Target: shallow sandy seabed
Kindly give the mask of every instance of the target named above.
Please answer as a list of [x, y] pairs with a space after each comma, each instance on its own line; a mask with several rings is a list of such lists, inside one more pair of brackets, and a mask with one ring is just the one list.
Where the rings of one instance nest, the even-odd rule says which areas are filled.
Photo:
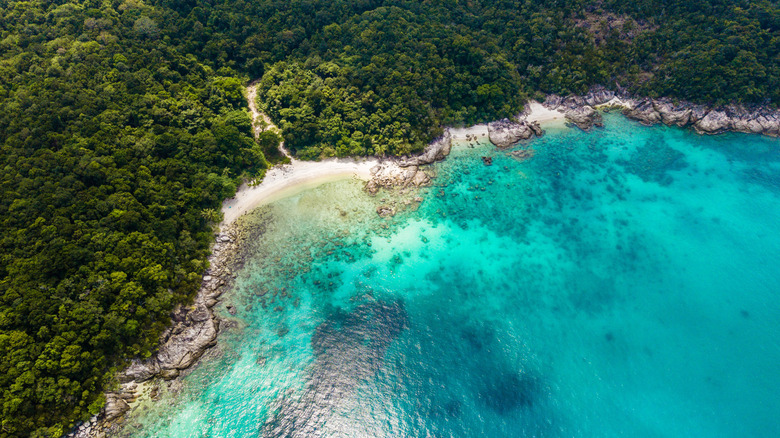
[[[356, 159], [329, 159], [316, 162], [292, 159], [290, 164], [277, 166], [269, 170], [260, 184], [253, 186], [245, 184], [240, 187], [236, 195], [223, 203], [222, 210], [224, 217], [223, 225], [229, 225], [242, 215], [262, 205], [294, 194], [306, 189], [315, 187], [323, 183], [352, 177], [367, 181], [372, 178], [371, 169], [380, 163], [377, 158]], [[530, 113], [527, 117], [527, 121], [550, 122], [564, 119], [564, 114], [558, 111], [547, 109], [535, 100], [527, 103]], [[465, 128], [449, 128], [454, 141], [466, 140], [468, 136], [487, 137], [487, 124], [480, 124]]]

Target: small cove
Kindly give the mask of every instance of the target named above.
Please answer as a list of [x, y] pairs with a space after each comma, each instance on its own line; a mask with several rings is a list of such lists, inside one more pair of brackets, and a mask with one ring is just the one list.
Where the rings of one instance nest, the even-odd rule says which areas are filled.
[[[485, 144], [456, 146], [447, 161], [437, 164], [434, 185], [407, 195], [410, 205], [391, 218], [378, 218], [375, 208], [392, 195], [367, 196], [358, 181], [331, 182], [259, 208], [241, 220], [255, 236], [235, 286], [223, 299], [239, 311], [233, 316], [218, 306], [229, 327], [221, 332], [218, 347], [185, 378], [176, 392], [161, 386], [159, 400], [133, 412], [122, 435], [136, 437], [427, 436], [771, 436], [780, 434], [775, 400], [780, 384], [775, 365], [780, 361], [778, 292], [780, 256], [780, 150], [777, 139], [735, 134], [707, 137], [671, 127], [644, 127], [616, 115], [605, 116], [605, 127], [588, 133], [553, 125], [543, 138], [519, 146], [533, 151], [525, 161]], [[493, 157], [492, 166], [484, 166], [481, 156]]]

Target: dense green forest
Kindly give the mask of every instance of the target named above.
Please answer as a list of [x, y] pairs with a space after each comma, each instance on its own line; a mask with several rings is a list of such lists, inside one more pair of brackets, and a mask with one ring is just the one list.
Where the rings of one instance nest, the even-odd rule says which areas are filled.
[[399, 154], [419, 150], [446, 125], [473, 123], [517, 114], [528, 97], [540, 97], [548, 93], [585, 93], [591, 85], [621, 86], [640, 95], [652, 97], [669, 96], [696, 102], [767, 104], [780, 103], [780, 8], [775, 1], [717, 0], [696, 1], [670, 0], [541, 1], [535, 0], [432, 0], [424, 1], [226, 0], [178, 2], [159, 0], [168, 15], [166, 30], [182, 52], [191, 53], [214, 66], [228, 66], [259, 78], [267, 70], [262, 82], [261, 104], [282, 129], [289, 148], [304, 157], [364, 154]]
[[433, 0], [152, 0], [22, 1], [0, 0], [0, 245], [0, 436], [59, 436], [75, 422], [97, 412], [116, 368], [129, 358], [150, 355], [174, 305], [190, 298], [198, 287], [221, 199], [231, 196], [242, 179], [262, 176], [270, 146], [254, 142], [242, 88], [249, 79], [259, 79], [259, 104], [281, 128], [287, 146], [301, 157], [402, 154], [420, 150], [446, 126], [479, 122], [516, 114], [528, 98], [542, 98], [545, 93], [584, 93], [591, 85], [622, 86], [640, 95], [673, 97], [699, 102], [777, 105], [780, 101], [780, 7], [774, 1], [714, 0], [495, 1]]
[[215, 70], [178, 51], [159, 33], [153, 8], [105, 3], [3, 2], [1, 10], [0, 62], [0, 170], [0, 219], [2, 223], [0, 258], [0, 385], [2, 409], [1, 436], [58, 436], [73, 421], [97, 412], [102, 402], [98, 396], [121, 358], [150, 355], [175, 303], [187, 300], [199, 285], [211, 236], [206, 211], [218, 209], [223, 199], [232, 195], [242, 175], [256, 176], [266, 164], [259, 147], [253, 141], [240, 75], [227, 67]]

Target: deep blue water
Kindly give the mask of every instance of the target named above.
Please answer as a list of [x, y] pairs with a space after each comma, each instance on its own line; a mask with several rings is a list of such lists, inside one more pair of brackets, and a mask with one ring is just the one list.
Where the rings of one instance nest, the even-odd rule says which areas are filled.
[[[370, 198], [354, 180], [331, 183], [259, 209], [246, 220], [255, 235], [247, 264], [238, 274], [237, 287], [223, 297], [239, 311], [225, 327], [218, 346], [178, 387], [162, 387], [160, 400], [135, 411], [124, 431], [132, 437], [576, 437], [606, 436], [655, 437], [780, 437], [780, 203], [780, 141], [738, 134], [706, 137], [675, 128], [641, 126], [618, 116], [606, 115], [606, 128], [587, 133], [564, 127], [551, 127], [543, 138], [517, 147], [533, 150], [533, 158], [521, 161], [488, 145], [458, 147], [438, 168], [434, 186], [399, 198], [423, 197], [389, 220], [377, 217], [376, 206], [395, 198], [387, 193]], [[493, 166], [484, 166], [480, 156], [493, 156]]]

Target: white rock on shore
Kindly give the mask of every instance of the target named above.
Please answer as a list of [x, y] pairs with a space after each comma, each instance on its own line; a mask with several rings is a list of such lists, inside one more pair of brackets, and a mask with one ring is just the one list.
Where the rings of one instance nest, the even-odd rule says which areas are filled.
[[682, 127], [691, 126], [698, 132], [704, 134], [717, 134], [729, 131], [762, 134], [772, 136], [780, 135], [780, 111], [760, 106], [750, 109], [740, 106], [713, 107], [685, 102], [675, 102], [667, 98], [654, 99], [648, 98], [636, 98], [623, 91], [617, 93], [600, 87], [594, 87], [591, 92], [583, 96], [564, 96], [550, 95], [544, 102], [545, 107], [565, 112], [568, 120], [583, 129], [587, 129], [594, 124], [598, 126], [600, 119], [594, 116], [594, 108], [601, 106], [620, 107], [628, 118], [638, 121], [646, 125], [652, 125], [660, 123]]
[[543, 132], [538, 122], [527, 122], [526, 120], [512, 121], [508, 119], [501, 120], [488, 123], [488, 134], [490, 142], [500, 148], [507, 148], [517, 143], [522, 140], [526, 140], [536, 136], [541, 136]]

